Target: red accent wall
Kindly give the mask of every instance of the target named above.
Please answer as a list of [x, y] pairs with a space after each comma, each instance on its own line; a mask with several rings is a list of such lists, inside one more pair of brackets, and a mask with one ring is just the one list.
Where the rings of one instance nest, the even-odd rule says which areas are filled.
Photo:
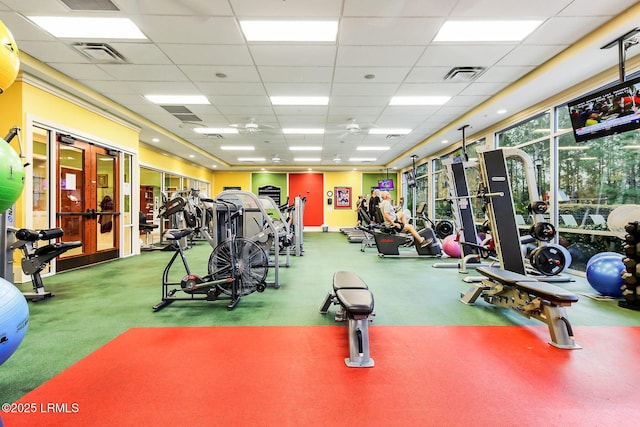
[[323, 202], [324, 198], [323, 189], [323, 174], [319, 173], [291, 173], [289, 176], [289, 182], [288, 187], [290, 204], [294, 202], [295, 196], [306, 197], [306, 202], [303, 219], [304, 226], [321, 226], [323, 223]]

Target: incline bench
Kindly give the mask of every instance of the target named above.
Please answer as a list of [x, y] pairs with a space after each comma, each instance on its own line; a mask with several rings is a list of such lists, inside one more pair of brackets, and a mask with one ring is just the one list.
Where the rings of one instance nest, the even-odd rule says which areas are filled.
[[577, 349], [582, 348], [574, 342], [573, 332], [567, 316], [565, 308], [578, 301], [578, 296], [564, 289], [549, 283], [542, 282], [528, 276], [494, 267], [479, 267], [475, 270], [485, 276], [481, 283], [476, 283], [465, 293], [461, 295], [461, 301], [466, 304], [473, 304], [480, 295], [486, 302], [496, 306], [508, 308], [527, 318], [533, 317], [547, 324], [551, 338], [550, 344], [561, 349]]
[[374, 361], [370, 356], [369, 346], [368, 323], [373, 312], [374, 306], [373, 295], [364, 281], [353, 272], [345, 271], [334, 272], [332, 291], [327, 294], [319, 311], [325, 315], [332, 304], [340, 305], [341, 309], [335, 315], [336, 321], [348, 320], [349, 351], [350, 357], [345, 359], [345, 364], [350, 367], [374, 367]]

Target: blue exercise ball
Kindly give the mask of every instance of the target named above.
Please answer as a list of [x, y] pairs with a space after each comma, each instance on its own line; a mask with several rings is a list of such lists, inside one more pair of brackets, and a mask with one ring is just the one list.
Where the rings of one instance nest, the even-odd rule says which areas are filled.
[[4, 279], [0, 278], [0, 366], [14, 353], [23, 339], [28, 327], [29, 317], [29, 313], [27, 301], [19, 290], [15, 286]]
[[623, 255], [615, 253], [613, 254], [599, 257], [595, 260], [590, 262], [586, 270], [586, 276], [589, 283], [594, 289], [604, 296], [621, 297], [622, 293], [621, 288], [625, 282], [622, 278], [622, 273], [625, 269], [623, 262]]
[[587, 268], [594, 262], [598, 260], [599, 258], [609, 256], [623, 256], [615, 252], [600, 252], [590, 257], [586, 265]]

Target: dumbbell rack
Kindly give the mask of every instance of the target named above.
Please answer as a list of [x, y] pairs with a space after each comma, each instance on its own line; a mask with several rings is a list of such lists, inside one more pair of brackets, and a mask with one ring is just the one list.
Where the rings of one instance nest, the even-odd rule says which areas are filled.
[[622, 288], [624, 300], [619, 301], [619, 306], [621, 307], [640, 311], [640, 221], [628, 222], [625, 228], [626, 233], [625, 238], [624, 251], [626, 256], [623, 260], [625, 267], [625, 271], [621, 274], [624, 281]]

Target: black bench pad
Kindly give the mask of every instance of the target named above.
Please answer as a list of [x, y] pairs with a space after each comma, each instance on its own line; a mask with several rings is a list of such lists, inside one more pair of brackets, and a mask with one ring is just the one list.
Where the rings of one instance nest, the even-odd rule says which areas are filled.
[[530, 294], [538, 296], [552, 303], [556, 303], [561, 304], [577, 302], [578, 298], [575, 294], [562, 288], [546, 282], [537, 281], [535, 278], [530, 277], [513, 272], [494, 267], [478, 267], [476, 271], [497, 282], [520, 289]]
[[341, 289], [368, 289], [368, 287], [364, 281], [358, 276], [354, 273], [350, 271], [339, 271], [334, 273], [333, 280], [333, 287], [334, 291]]
[[374, 308], [374, 301], [372, 293], [366, 289], [340, 289], [336, 291], [336, 296], [343, 307], [345, 307], [345, 310], [352, 315], [368, 315], [372, 313]]
[[536, 282], [538, 281], [534, 278], [510, 271], [495, 267], [477, 267], [476, 271], [489, 278], [503, 284], [511, 285], [515, 285], [516, 282]]
[[34, 255], [44, 255], [52, 253], [61, 253], [65, 252], [70, 249], [76, 248], [82, 246], [82, 242], [78, 241], [74, 241], [70, 242], [58, 242], [39, 247], [34, 251]]
[[187, 228], [183, 229], [171, 229], [166, 231], [165, 237], [169, 240], [180, 240], [180, 239], [189, 235], [193, 232], [193, 229]]

